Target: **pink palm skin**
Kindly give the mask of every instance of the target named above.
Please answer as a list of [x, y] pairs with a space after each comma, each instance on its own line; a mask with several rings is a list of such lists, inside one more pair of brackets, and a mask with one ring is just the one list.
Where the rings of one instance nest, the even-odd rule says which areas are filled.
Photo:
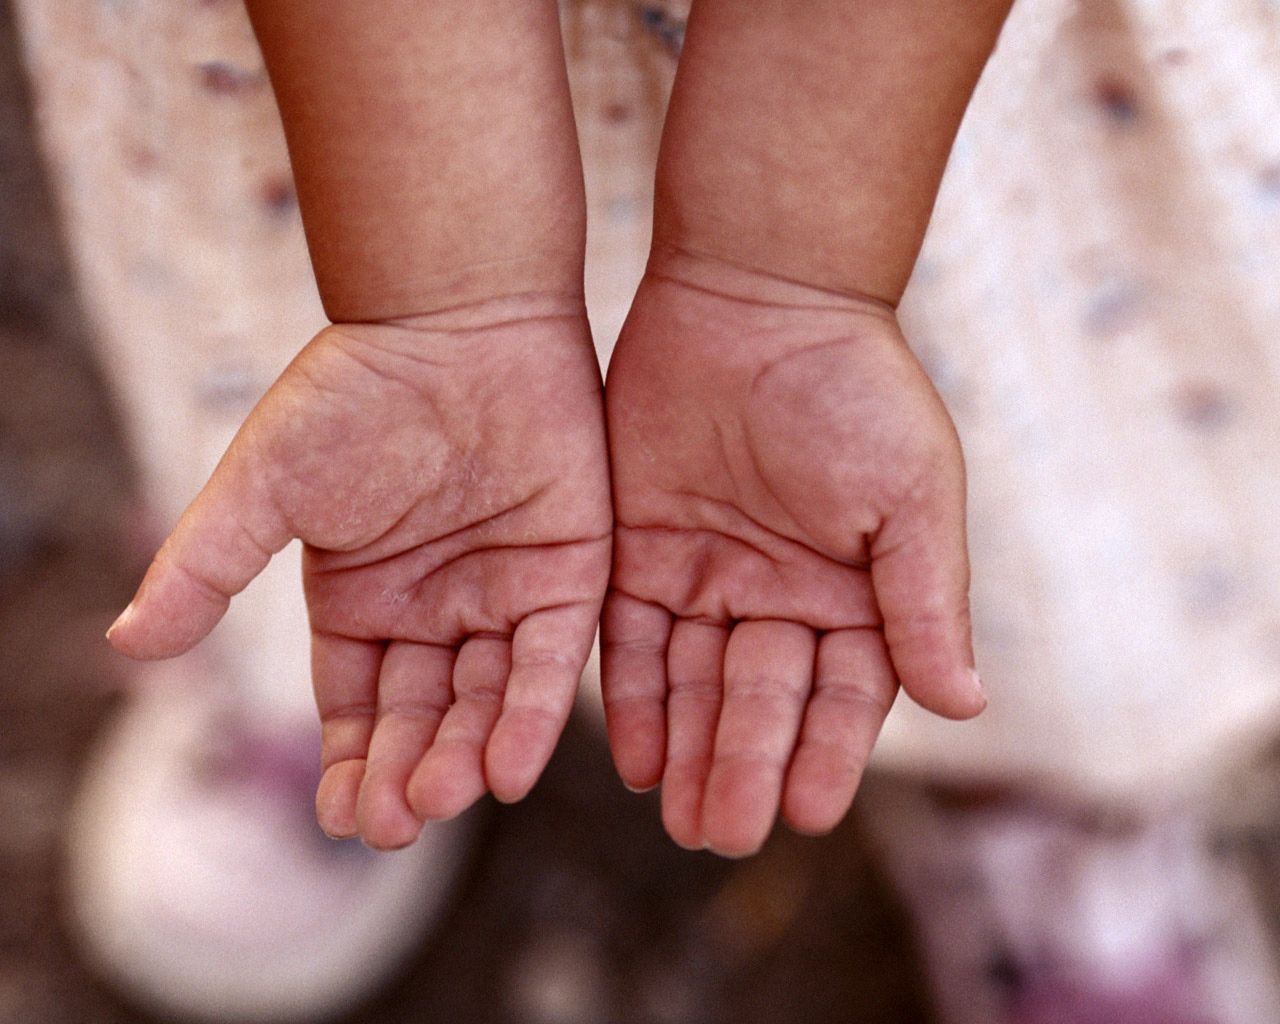
[[697, 257], [657, 254], [651, 263], [610, 364], [606, 395], [616, 521], [614, 565], [602, 622], [602, 670], [609, 735], [618, 771], [632, 789], [662, 784], [662, 813], [667, 830], [680, 845], [741, 857], [760, 848], [779, 811], [800, 832], [825, 833], [843, 818], [900, 681], [914, 700], [946, 717], [969, 718], [986, 704], [973, 664], [967, 601], [968, 568], [964, 534], [964, 469], [958, 438], [944, 406], [902, 337], [892, 310], [881, 303], [838, 295]]
[[304, 542], [303, 576], [311, 626], [313, 685], [323, 727], [323, 775], [317, 796], [318, 820], [332, 836], [359, 836], [379, 849], [411, 843], [426, 820], [453, 817], [488, 791], [507, 801], [521, 798], [537, 780], [566, 721], [594, 635], [610, 563], [611, 515], [599, 371], [579, 298], [526, 294], [396, 323], [334, 325], [324, 330], [293, 361], [247, 419], [213, 475], [157, 555], [133, 602], [108, 636], [118, 649], [137, 658], [171, 657], [188, 649], [211, 630], [235, 595], [293, 538]]

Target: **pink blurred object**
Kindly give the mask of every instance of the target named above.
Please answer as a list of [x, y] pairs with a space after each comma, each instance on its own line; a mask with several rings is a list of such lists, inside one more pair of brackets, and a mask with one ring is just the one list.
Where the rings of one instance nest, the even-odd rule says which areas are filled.
[[1216, 1024], [1216, 1019], [1188, 1010], [1186, 1005], [1191, 996], [1176, 979], [1171, 979], [1176, 986], [1171, 990], [1159, 984], [1122, 993], [1105, 992], [1065, 987], [1056, 990], [1050, 985], [1015, 1000], [1008, 1014], [1009, 1024]]
[[942, 1023], [947, 1024], [1273, 1024], [1280, 1019], [1280, 987], [1273, 944], [1245, 864], [1217, 847], [1218, 830], [1208, 810], [1151, 801], [1148, 806], [1102, 805], [1027, 786], [951, 787], [871, 776], [859, 797], [858, 810], [914, 920]]

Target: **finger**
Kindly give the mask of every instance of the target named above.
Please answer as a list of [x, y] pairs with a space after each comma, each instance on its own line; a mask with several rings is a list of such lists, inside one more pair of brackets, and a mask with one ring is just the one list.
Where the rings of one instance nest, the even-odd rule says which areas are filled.
[[974, 666], [968, 598], [969, 568], [965, 533], [963, 479], [958, 480], [951, 494], [889, 519], [879, 533], [872, 548], [872, 578], [892, 662], [900, 682], [910, 697], [923, 707], [945, 717], [963, 719], [978, 714], [987, 704]]
[[500, 711], [511, 663], [511, 643], [504, 638], [474, 637], [465, 642], [459, 650], [453, 669], [453, 703], [445, 715], [430, 747], [410, 778], [407, 799], [416, 814], [422, 820], [443, 820], [459, 814], [485, 793], [484, 750]]
[[874, 629], [840, 630], [822, 636], [818, 643], [813, 692], [806, 709], [798, 745], [786, 775], [782, 805], [783, 817], [800, 832], [821, 834], [832, 830], [848, 811], [874, 744], [896, 694], [897, 682], [882, 635]]
[[703, 796], [711, 766], [717, 723], [721, 712], [725, 650], [730, 636], [728, 627], [679, 619], [672, 628], [667, 660], [668, 695], [667, 700], [667, 742], [661, 794], [662, 816], [665, 828], [675, 842], [688, 849], [702, 849], [701, 819]]
[[796, 623], [776, 621], [754, 621], [739, 623], [732, 631], [725, 650], [723, 705], [717, 726], [711, 771], [708, 776], [702, 812], [702, 836], [707, 847], [726, 856], [743, 856], [757, 851], [766, 839], [777, 814], [785, 770], [791, 757], [813, 677], [816, 639], [812, 629]]
[[355, 837], [359, 831], [356, 814], [356, 808], [360, 786], [364, 776], [365, 761], [363, 757], [342, 760], [325, 769], [317, 788], [316, 799], [316, 816], [318, 825], [327, 836], [334, 839], [347, 839]]
[[333, 838], [348, 838], [357, 834], [356, 802], [374, 723], [378, 678], [384, 653], [384, 644], [313, 631], [311, 643], [311, 669], [314, 692], [322, 729], [321, 776], [316, 799], [317, 819], [322, 829]]
[[512, 637], [510, 671], [500, 717], [495, 724], [485, 752], [485, 777], [489, 789], [502, 802], [512, 802], [525, 796], [541, 774], [568, 719], [593, 640], [600, 609], [598, 603], [589, 602], [544, 609], [528, 616], [519, 623]]
[[183, 653], [208, 634], [225, 613], [231, 597], [240, 592], [292, 538], [292, 532], [265, 493], [260, 479], [239, 455], [238, 437], [158, 552], [132, 601], [107, 633], [110, 643], [125, 655], [142, 659], [168, 658]]
[[453, 648], [395, 640], [388, 646], [379, 675], [376, 716], [355, 811], [360, 837], [376, 849], [395, 849], [412, 843], [422, 824], [409, 805], [406, 794], [409, 778], [430, 744], [451, 700], [451, 677], [455, 654]]
[[634, 791], [652, 788], [662, 776], [666, 742], [667, 648], [672, 629], [672, 616], [663, 608], [612, 590], [606, 596], [601, 625], [601, 681], [608, 736], [615, 765], [624, 783]]

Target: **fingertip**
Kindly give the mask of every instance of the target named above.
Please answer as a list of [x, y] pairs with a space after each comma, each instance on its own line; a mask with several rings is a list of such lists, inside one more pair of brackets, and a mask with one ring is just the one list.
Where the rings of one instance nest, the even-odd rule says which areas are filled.
[[421, 830], [421, 823], [414, 821], [410, 823], [402, 820], [393, 821], [389, 820], [375, 823], [361, 832], [360, 837], [364, 845], [370, 849], [379, 852], [391, 852], [407, 848], [416, 841]]
[[618, 774], [626, 788], [637, 793], [650, 791], [661, 782], [666, 753], [665, 710], [660, 702], [636, 703], [626, 707], [615, 705], [607, 711], [607, 731], [611, 754]]
[[364, 774], [365, 762], [361, 759], [340, 762], [329, 767], [324, 773], [318, 785], [315, 804], [318, 824], [324, 833], [333, 839], [347, 839], [355, 837], [358, 831], [356, 808], [359, 789]]
[[219, 622], [229, 606], [229, 598], [212, 590], [166, 572], [152, 569], [138, 594], [107, 631], [106, 638], [115, 651], [137, 660], [162, 660], [183, 654], [200, 642]]
[[767, 835], [763, 838], [752, 835], [750, 836], [723, 836], [713, 839], [708, 839], [702, 844], [702, 849], [724, 858], [732, 860], [741, 860], [756, 854], [762, 849]]
[[532, 790], [550, 757], [551, 744], [547, 744], [536, 729], [532, 730], [522, 727], [520, 723], [504, 716], [495, 726], [485, 751], [484, 762], [485, 781], [489, 790], [500, 803], [511, 804], [520, 801]]
[[688, 852], [702, 852], [708, 849], [701, 836], [694, 832], [675, 829], [669, 826], [664, 826], [669, 838], [680, 848]]
[[114, 631], [107, 638], [110, 645], [116, 652], [137, 661], [159, 661], [179, 656], [190, 650], [208, 633], [207, 629], [194, 634], [185, 630], [176, 634], [170, 631], [158, 634], [139, 628], [122, 628]]
[[967, 698], [969, 710], [962, 716], [966, 719], [975, 717], [985, 711], [989, 704], [989, 698], [980, 676], [976, 668], [970, 668], [967, 672], [968, 680]]
[[839, 824], [839, 820], [833, 824], [810, 824], [795, 820], [784, 814], [784, 819], [789, 828], [795, 833], [804, 837], [816, 839], [825, 837], [831, 834]]
[[373, 777], [366, 773], [357, 802], [356, 815], [359, 834], [364, 844], [375, 850], [384, 851], [400, 849], [412, 844], [416, 840], [422, 825], [409, 808], [402, 795], [386, 784], [387, 780]]
[[733, 859], [747, 857], [759, 851], [771, 832], [777, 812], [777, 793], [775, 788], [771, 799], [768, 794], [771, 788], [753, 773], [730, 772], [722, 769], [713, 769], [704, 798], [701, 825], [701, 839], [703, 847], [718, 855]]
[[669, 785], [664, 781], [661, 804], [661, 815], [664, 828], [670, 838], [683, 849], [694, 852], [703, 850], [705, 846], [700, 827], [700, 797], [692, 789]]
[[135, 596], [105, 632], [105, 638], [110, 646], [117, 652], [131, 658], [142, 660], [146, 657], [143, 647], [138, 642], [135, 625], [140, 594], [135, 594]]
[[129, 623], [135, 612], [135, 601], [133, 599], [118, 616], [107, 630], [105, 636], [108, 642], [113, 642], [113, 638], [122, 630], [127, 631]]
[[457, 816], [475, 804], [486, 792], [483, 778], [466, 774], [456, 765], [452, 771], [447, 762], [428, 753], [410, 778], [406, 792], [408, 802], [415, 815], [423, 821], [445, 821]]
[[987, 693], [978, 670], [974, 667], [969, 669], [970, 684], [980, 701], [982, 708], [986, 707], [989, 701]]
[[537, 780], [537, 775], [530, 777], [512, 776], [501, 777], [500, 781], [490, 783], [490, 792], [499, 803], [510, 805], [520, 802], [531, 792]]
[[946, 674], [933, 674], [923, 679], [903, 676], [903, 687], [914, 701], [926, 710], [952, 721], [965, 721], [978, 716], [988, 705], [988, 699], [976, 670], [971, 667]]
[[500, 774], [495, 781], [489, 782], [489, 790], [499, 803], [509, 805], [517, 803], [524, 799], [532, 790], [538, 779], [540, 772], [535, 773], [516, 773]]
[[974, 664], [973, 650], [966, 618], [925, 616], [915, 620], [894, 619], [886, 622], [885, 635], [892, 665], [903, 689], [912, 700], [926, 710], [950, 720], [964, 720], [974, 717], [986, 707], [987, 698]]
[[850, 809], [858, 783], [857, 779], [833, 778], [825, 783], [814, 784], [814, 780], [800, 775], [796, 784], [789, 781], [783, 795], [781, 810], [783, 819], [792, 830], [805, 836], [818, 837], [830, 834], [842, 821]]
[[234, 440], [228, 453], [157, 552], [131, 604], [108, 632], [114, 648], [136, 659], [171, 658], [191, 648], [213, 629], [227, 610], [232, 595], [240, 593], [290, 539], [292, 534], [272, 506], [257, 491], [254, 474], [245, 474], [246, 464], [235, 457], [236, 447]]

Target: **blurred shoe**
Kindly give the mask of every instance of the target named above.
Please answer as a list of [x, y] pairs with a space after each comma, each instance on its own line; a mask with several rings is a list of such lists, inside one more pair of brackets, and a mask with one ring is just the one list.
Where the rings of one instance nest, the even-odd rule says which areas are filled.
[[91, 963], [135, 1002], [165, 1014], [207, 1022], [318, 1022], [342, 1013], [384, 983], [431, 932], [454, 890], [473, 832], [469, 820], [428, 825], [417, 844], [397, 853], [374, 853], [356, 841], [330, 841], [314, 822], [313, 803], [318, 774], [318, 730], [285, 726], [267, 716], [252, 717], [209, 687], [183, 686], [178, 674], [193, 664], [186, 660], [158, 666], [126, 706], [91, 757], [69, 830], [68, 880], [72, 919]]

